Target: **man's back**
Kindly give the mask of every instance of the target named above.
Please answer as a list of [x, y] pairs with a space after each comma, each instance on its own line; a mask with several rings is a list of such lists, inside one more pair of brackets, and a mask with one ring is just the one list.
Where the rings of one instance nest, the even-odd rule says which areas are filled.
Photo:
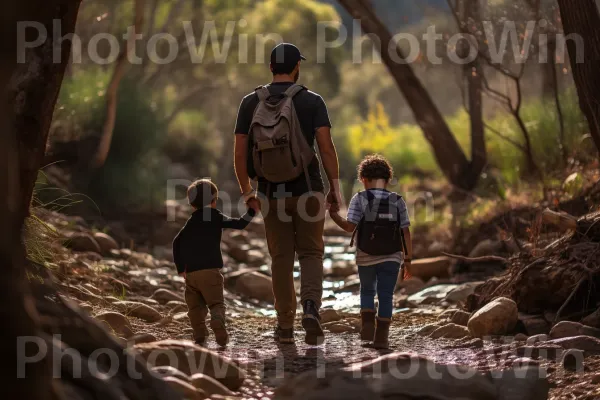
[[[316, 129], [323, 127], [331, 127], [327, 108], [321, 96], [308, 90], [302, 90], [293, 99], [294, 105], [300, 124], [302, 132], [310, 147], [314, 148]], [[247, 135], [257, 106], [260, 102], [256, 93], [252, 92], [242, 100], [238, 114], [235, 133]], [[288, 192], [288, 196], [300, 196], [309, 191], [306, 178], [303, 174], [301, 177], [280, 187], [272, 185], [269, 195], [276, 193]], [[317, 157], [309, 166], [308, 170], [313, 191], [324, 191], [324, 186]], [[276, 82], [266, 86], [272, 95], [282, 95], [294, 83], [290, 82]], [[264, 182], [259, 182], [259, 191], [266, 193], [268, 185]], [[276, 184], [279, 182], [271, 182]]]

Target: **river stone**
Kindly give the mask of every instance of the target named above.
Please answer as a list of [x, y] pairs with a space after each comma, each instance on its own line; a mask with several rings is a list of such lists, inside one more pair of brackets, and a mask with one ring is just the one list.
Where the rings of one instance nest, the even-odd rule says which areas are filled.
[[122, 337], [129, 338], [133, 334], [131, 326], [129, 321], [126, 316], [122, 314], [114, 312], [104, 312], [94, 316], [97, 320], [105, 322], [109, 327], [113, 331], [119, 336], [124, 336]]
[[439, 285], [431, 286], [414, 294], [408, 297], [408, 301], [415, 304], [434, 304], [442, 301], [450, 291], [458, 286], [454, 284], [441, 284]]
[[162, 378], [169, 377], [175, 377], [186, 382], [191, 383], [191, 377], [187, 375], [175, 368], [170, 366], [158, 366], [156, 367], [152, 367], [151, 370], [152, 373]]
[[417, 334], [421, 336], [427, 336], [429, 335], [437, 329], [441, 327], [441, 325], [437, 324], [428, 324], [417, 330]]
[[321, 323], [324, 324], [331, 322], [336, 322], [341, 320], [342, 318], [336, 310], [328, 308], [329, 309], [322, 309], [320, 312]]
[[176, 301], [183, 302], [184, 300], [183, 296], [172, 291], [162, 288], [156, 290], [151, 297], [151, 298], [155, 300], [161, 304], [166, 304], [171, 301]]
[[440, 327], [432, 332], [429, 336], [433, 339], [443, 338], [448, 339], [460, 339], [466, 337], [470, 337], [469, 331], [466, 327], [452, 323], [445, 325]]
[[272, 304], [274, 303], [274, 298], [271, 278], [258, 272], [249, 272], [238, 277], [235, 283], [235, 292], [245, 297], [252, 298]]
[[192, 375], [198, 373], [202, 373], [216, 379], [232, 391], [237, 391], [242, 385], [246, 377], [245, 372], [238, 367], [235, 363], [217, 353], [196, 345], [189, 341], [171, 340], [165, 340], [157, 342], [140, 344], [134, 346], [140, 355], [154, 366], [172, 366], [187, 375]]
[[465, 311], [459, 310], [455, 310], [457, 311], [451, 315], [450, 320], [452, 323], [466, 327], [471, 316], [471, 314]]
[[189, 383], [179, 379], [175, 377], [167, 377], [162, 379], [175, 391], [181, 395], [187, 400], [203, 400], [207, 397], [204, 392], [195, 388], [194, 386]]
[[76, 233], [66, 239], [64, 246], [78, 252], [93, 252], [99, 254], [101, 253], [101, 249], [99, 245], [95, 239], [91, 235], [87, 234], [80, 233]]
[[161, 314], [153, 308], [147, 305], [140, 302], [124, 301], [117, 301], [112, 304], [120, 310], [129, 316], [136, 317], [148, 322], [159, 322], [162, 318]]
[[208, 396], [218, 395], [225, 396], [233, 396], [233, 393], [222, 384], [213, 378], [202, 373], [198, 373], [191, 376], [191, 384], [197, 389], [201, 390]]
[[331, 323], [323, 324], [323, 328], [327, 330], [332, 333], [338, 334], [345, 333], [355, 332], [356, 330], [354, 327], [343, 323], [335, 322], [329, 322]]
[[555, 339], [576, 336], [591, 336], [596, 338], [600, 338], [600, 330], [592, 327], [586, 326], [580, 323], [568, 321], [562, 321], [555, 325], [550, 332], [550, 338]]
[[101, 254], [106, 256], [110, 255], [113, 250], [118, 250], [119, 246], [117, 242], [110, 236], [104, 233], [100, 232], [93, 233], [93, 237], [99, 246]]
[[589, 336], [576, 336], [572, 337], [568, 337], [557, 339], [550, 340], [549, 343], [556, 344], [566, 349], [576, 349], [584, 351], [587, 354], [591, 354], [595, 355], [600, 354], [600, 340], [597, 338]]
[[484, 282], [468, 282], [458, 286], [449, 292], [446, 296], [444, 300], [450, 303], [461, 303], [466, 302], [468, 296], [474, 293], [475, 289]]
[[145, 343], [149, 343], [157, 341], [157, 338], [153, 335], [149, 333], [141, 333], [133, 336], [129, 338], [129, 341], [134, 343], [135, 344]]
[[406, 280], [403, 280], [403, 277], [399, 276], [397, 285], [396, 289], [401, 291], [405, 294], [409, 296], [419, 292], [425, 285], [422, 279], [416, 277], [412, 277]]
[[593, 313], [587, 316], [581, 321], [584, 325], [600, 329], [600, 308]]
[[510, 334], [514, 329], [518, 320], [518, 312], [516, 303], [512, 300], [507, 298], [502, 297], [494, 300], [473, 314], [469, 320], [467, 326], [472, 336], [482, 338], [486, 336], [500, 336]]

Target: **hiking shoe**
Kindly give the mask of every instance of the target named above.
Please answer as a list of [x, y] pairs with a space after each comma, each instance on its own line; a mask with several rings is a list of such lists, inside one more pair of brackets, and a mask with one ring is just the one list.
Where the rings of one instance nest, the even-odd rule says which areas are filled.
[[224, 347], [229, 343], [229, 337], [224, 321], [217, 319], [211, 319], [210, 324], [212, 330], [215, 336], [216, 341], [219, 346]]
[[376, 322], [376, 327], [374, 339], [373, 344], [374, 349], [389, 349], [389, 334], [391, 322], [391, 319], [377, 317]]
[[318, 310], [315, 303], [311, 300], [307, 300], [304, 304], [304, 314], [302, 320], [302, 325], [305, 330], [306, 334], [305, 338], [305, 342], [310, 345], [321, 345], [324, 341], [324, 333], [321, 324], [320, 320], [321, 320]]
[[376, 311], [374, 310], [365, 309], [361, 311], [361, 329], [360, 333], [362, 341], [367, 341], [371, 342], [374, 340], [375, 332], [375, 323]]
[[294, 332], [293, 328], [284, 329], [278, 326], [277, 325], [274, 335], [275, 340], [280, 343], [283, 344], [293, 344], [294, 342]]
[[200, 332], [194, 337], [194, 343], [200, 346], [204, 346], [209, 336], [209, 332], [205, 325], [200, 329], [195, 329]]

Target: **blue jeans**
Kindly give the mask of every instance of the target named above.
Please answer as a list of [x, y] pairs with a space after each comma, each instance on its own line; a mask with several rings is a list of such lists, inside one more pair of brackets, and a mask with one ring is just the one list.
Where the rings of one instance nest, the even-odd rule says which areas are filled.
[[381, 318], [391, 318], [393, 310], [393, 296], [400, 269], [400, 263], [391, 261], [369, 266], [358, 266], [360, 281], [361, 309], [368, 309], [375, 310], [375, 295], [377, 294], [379, 303], [378, 316]]

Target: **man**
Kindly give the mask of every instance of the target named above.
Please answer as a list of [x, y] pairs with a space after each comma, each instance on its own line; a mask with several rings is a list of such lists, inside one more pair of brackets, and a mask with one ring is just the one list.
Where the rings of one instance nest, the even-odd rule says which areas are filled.
[[[248, 165], [249, 133], [253, 117], [260, 100], [256, 91], [248, 95], [241, 101], [235, 131], [235, 169], [241, 191], [249, 206], [258, 211], [263, 207], [267, 242], [272, 261], [272, 280], [278, 321], [275, 336], [280, 343], [294, 343], [294, 322], [297, 304], [293, 277], [294, 259], [297, 252], [301, 270], [301, 301], [304, 313], [302, 323], [308, 344], [317, 344], [322, 342], [324, 336], [319, 316], [322, 294], [324, 243], [323, 234], [325, 215], [325, 199], [329, 208], [339, 209], [340, 200], [338, 159], [331, 135], [331, 125], [325, 103], [319, 94], [303, 89], [293, 97], [293, 104], [299, 120], [302, 134], [314, 152], [315, 140], [318, 145], [322, 163], [329, 182], [330, 192], [324, 197], [324, 186], [317, 157], [307, 166], [308, 180], [305, 172], [297, 179], [286, 183], [268, 182], [264, 179], [259, 179], [257, 188], [262, 204], [257, 198], [250, 183]], [[301, 61], [305, 59], [297, 47], [284, 42], [272, 50], [270, 67], [273, 77], [272, 83], [266, 86], [271, 96], [280, 96], [299, 80]]]

